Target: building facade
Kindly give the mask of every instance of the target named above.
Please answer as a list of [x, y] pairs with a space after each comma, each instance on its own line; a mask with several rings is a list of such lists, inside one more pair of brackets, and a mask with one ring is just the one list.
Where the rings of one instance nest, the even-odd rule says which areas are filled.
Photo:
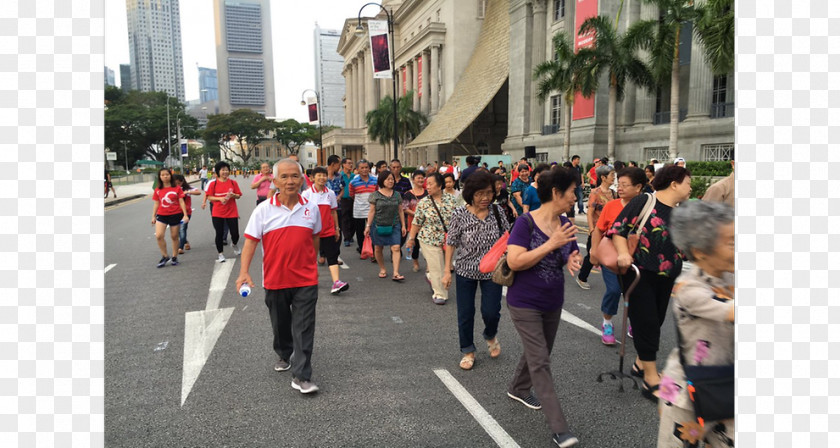
[[126, 64], [120, 64], [120, 86], [123, 92], [126, 93], [134, 88], [131, 81], [131, 69], [130, 65]]
[[324, 126], [330, 126], [345, 127], [345, 121], [343, 99], [345, 92], [345, 86], [342, 71], [344, 60], [342, 56], [338, 54], [337, 49], [341, 34], [336, 30], [321, 29], [316, 23], [314, 32], [315, 70], [315, 89], [318, 93], [320, 101], [321, 121]]
[[218, 92], [219, 108], [221, 113], [229, 113], [235, 109], [248, 108], [269, 117], [275, 117], [275, 94], [270, 7], [268, 0], [214, 0], [214, 20], [215, 24]]
[[126, 0], [127, 20], [130, 60], [130, 78], [132, 89], [143, 91], [163, 91], [183, 102], [185, 101], [179, 2], [178, 0]]
[[106, 66], [104, 68], [104, 72], [105, 84], [108, 86], [116, 86], [115, 77], [115, 72]]
[[217, 70], [212, 68], [198, 67], [199, 77], [199, 91], [200, 95], [199, 100], [202, 103], [214, 100], [218, 100], [218, 87]]

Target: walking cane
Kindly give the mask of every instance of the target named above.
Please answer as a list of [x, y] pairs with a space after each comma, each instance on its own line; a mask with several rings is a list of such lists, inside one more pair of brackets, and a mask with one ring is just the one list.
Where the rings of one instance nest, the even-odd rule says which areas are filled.
[[[598, 375], [597, 380], [600, 383], [605, 375], [609, 375], [614, 380], [619, 380], [619, 392], [624, 392], [623, 381], [626, 378], [631, 380], [634, 389], [639, 390], [638, 385], [633, 377], [623, 372], [625, 351], [627, 331], [628, 309], [630, 295], [640, 280], [640, 274], [638, 268], [633, 264], [630, 266], [635, 273], [635, 278], [627, 290], [624, 294], [624, 307], [622, 321], [622, 327], [621, 346], [619, 352], [619, 365], [618, 370], [604, 372]], [[621, 289], [624, 290], [622, 275], [618, 273], [618, 278]]]

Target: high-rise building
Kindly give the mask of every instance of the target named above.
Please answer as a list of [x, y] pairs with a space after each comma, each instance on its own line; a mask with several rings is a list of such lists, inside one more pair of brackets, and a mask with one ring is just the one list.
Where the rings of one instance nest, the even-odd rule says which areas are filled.
[[130, 90], [134, 89], [131, 80], [131, 66], [128, 64], [120, 64], [120, 85], [122, 90], [127, 93]]
[[337, 51], [338, 43], [341, 37], [340, 31], [335, 30], [321, 29], [316, 22], [314, 34], [315, 66], [315, 89], [318, 93], [320, 100], [321, 119], [324, 126], [332, 126], [345, 127], [343, 98], [345, 91], [345, 82], [342, 74], [344, 59]]
[[178, 98], [181, 102], [185, 101], [182, 51], [181, 38], [179, 0], [126, 0], [127, 17], [130, 57], [131, 79], [134, 89], [142, 91], [165, 91], [171, 96]]
[[218, 89], [217, 70], [203, 67], [198, 67], [199, 75], [199, 84], [200, 102], [203, 103], [209, 101], [218, 99]]
[[108, 68], [106, 65], [104, 68], [105, 82], [105, 84], [109, 86], [116, 86], [115, 81], [115, 74], [113, 70]]
[[228, 113], [239, 108], [249, 108], [268, 117], [275, 117], [275, 96], [270, 11], [268, 0], [214, 0], [214, 16], [216, 39], [218, 94], [220, 113]]

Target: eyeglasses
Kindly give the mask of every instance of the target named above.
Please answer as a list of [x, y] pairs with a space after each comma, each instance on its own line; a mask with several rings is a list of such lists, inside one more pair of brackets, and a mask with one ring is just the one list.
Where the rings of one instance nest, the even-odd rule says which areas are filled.
[[485, 192], [477, 192], [473, 195], [477, 198], [491, 198], [495, 195], [494, 194], [492, 191], [489, 191]]

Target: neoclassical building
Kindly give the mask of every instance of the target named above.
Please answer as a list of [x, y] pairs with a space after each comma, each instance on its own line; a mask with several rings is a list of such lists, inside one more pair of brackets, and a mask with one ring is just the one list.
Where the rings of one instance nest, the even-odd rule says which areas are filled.
[[[414, 109], [429, 115], [430, 123], [400, 154], [405, 166], [475, 154], [510, 154], [514, 160], [525, 155], [525, 146], [535, 146], [537, 161], [562, 161], [563, 153], [565, 103], [558, 91], [542, 102], [537, 98], [537, 83], [531, 74], [538, 64], [553, 57], [552, 37], [560, 30], [575, 35], [576, 8], [594, 8], [598, 13], [615, 19], [621, 0], [413, 0], [382, 3], [394, 8], [399, 95], [414, 89]], [[705, 62], [703, 51], [688, 25], [681, 32], [679, 155], [690, 160], [719, 160], [734, 152], [734, 94], [733, 75], [713, 76]], [[366, 35], [359, 39], [354, 36], [355, 18], [346, 21], [338, 51], [345, 57], [347, 127], [330, 135], [331, 151], [355, 158], [390, 159], [392, 152], [367, 138], [363, 115], [391, 92], [391, 80], [373, 81]], [[667, 159], [670, 111], [670, 86], [651, 92], [629, 85], [616, 113], [616, 157], [621, 160]], [[570, 135], [572, 153], [587, 159], [607, 154], [608, 84], [605, 77], [587, 113], [582, 101], [576, 102]], [[638, 20], [657, 19], [659, 12], [655, 6], [626, 1], [618, 25], [621, 33]]]

